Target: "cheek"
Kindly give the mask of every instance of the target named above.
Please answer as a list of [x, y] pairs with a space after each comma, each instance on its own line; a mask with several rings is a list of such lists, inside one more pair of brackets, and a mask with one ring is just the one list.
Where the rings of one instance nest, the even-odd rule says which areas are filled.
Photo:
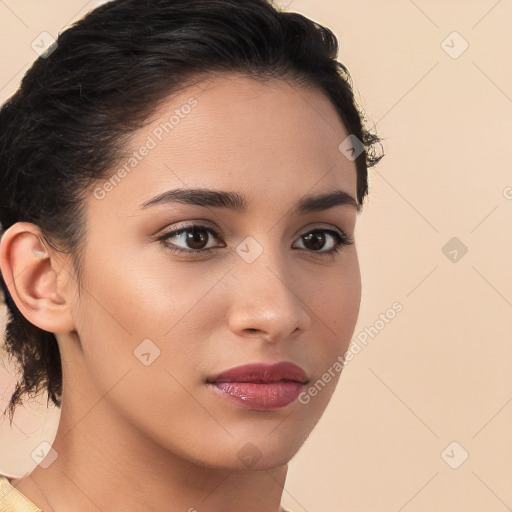
[[[198, 404], [190, 396], [203, 370], [199, 366], [202, 362], [201, 346], [209, 333], [204, 333], [205, 310], [210, 301], [201, 301], [216, 281], [179, 270], [163, 272], [161, 267], [124, 265], [103, 259], [95, 264], [90, 259], [91, 267], [98, 270], [89, 277], [84, 277], [84, 286], [87, 290], [80, 308], [80, 319], [77, 328], [82, 344], [87, 377], [102, 394], [109, 392], [109, 402], [130, 419], [130, 422], [146, 429], [151, 422], [161, 418], [163, 423], [152, 429], [163, 435], [165, 424], [179, 410], [193, 419]], [[179, 424], [172, 437], [186, 436], [187, 430]]]
[[333, 330], [340, 333], [340, 337], [346, 342], [342, 345], [346, 348], [355, 328], [359, 314], [361, 298], [361, 279], [358, 265], [357, 264], [352, 267], [351, 272], [347, 273], [340, 285], [339, 290], [334, 290], [332, 295], [335, 295], [328, 310], [332, 320]]
[[140, 366], [141, 362], [137, 355], [138, 347], [149, 350], [154, 358], [161, 356], [165, 350], [165, 345], [174, 332], [187, 322], [187, 313], [198, 301], [200, 289], [188, 286], [182, 273], [176, 272], [170, 280], [162, 270], [134, 258], [125, 260], [103, 257], [88, 259], [88, 267], [84, 271], [83, 286], [84, 290], [79, 309], [79, 317], [77, 328], [85, 354], [91, 364], [97, 367], [92, 370], [96, 373], [105, 371], [108, 375], [114, 373], [117, 367], [120, 371]]
[[308, 295], [309, 305], [317, 316], [317, 320], [322, 322], [339, 344], [343, 344], [352, 335], [359, 313], [361, 298], [361, 278], [359, 264], [356, 251], [354, 249], [336, 270], [318, 276], [318, 278], [309, 282], [312, 292]]
[[[331, 279], [329, 286], [324, 287], [324, 293], [319, 286], [317, 293], [310, 296], [310, 307], [315, 313], [310, 335], [312, 342], [307, 344], [306, 356], [305, 360], [309, 362], [311, 368], [310, 381], [299, 398], [299, 409], [302, 413], [301, 420], [309, 429], [313, 429], [330, 401], [342, 375], [343, 367], [342, 362], [350, 344], [359, 314], [361, 294], [361, 284], [358, 264], [350, 264], [350, 271], [339, 274], [337, 281], [338, 285], [334, 287]], [[310, 339], [305, 333], [305, 340]]]
[[328, 382], [325, 388], [314, 401], [321, 408], [326, 406], [330, 396], [334, 391], [341, 374], [339, 359], [343, 358], [349, 346], [358, 320], [361, 298], [361, 282], [360, 269], [355, 249], [344, 261], [339, 271], [316, 280], [306, 303], [310, 307], [312, 323], [310, 335], [305, 334], [305, 339], [314, 339], [314, 346], [308, 345], [308, 360], [314, 362], [314, 380], [321, 379], [329, 370], [331, 375], [325, 375]]
[[163, 257], [156, 261], [152, 261], [141, 252], [122, 259], [116, 259], [105, 257], [89, 261], [89, 270], [86, 285], [89, 298], [88, 314], [93, 318], [99, 317], [106, 324], [135, 339], [151, 337], [161, 338], [168, 335], [183, 323], [187, 324], [188, 318], [193, 309], [201, 308], [201, 300], [219, 278], [197, 266], [172, 262]]

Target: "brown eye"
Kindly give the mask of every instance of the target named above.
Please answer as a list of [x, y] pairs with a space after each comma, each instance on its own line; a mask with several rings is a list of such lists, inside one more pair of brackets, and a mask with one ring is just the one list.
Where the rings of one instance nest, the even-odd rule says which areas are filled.
[[[189, 226], [183, 227], [168, 232], [157, 239], [165, 244], [172, 251], [184, 253], [204, 253], [209, 251], [213, 247], [207, 247], [208, 243], [211, 238], [219, 238], [219, 234], [213, 229], [207, 226], [197, 225], [193, 225]], [[172, 239], [174, 239], [173, 244], [168, 241]], [[182, 245], [180, 246], [176, 243], [178, 242]]]
[[315, 233], [310, 233], [302, 237], [304, 241], [307, 248], [315, 251], [320, 250], [323, 248], [326, 242], [326, 238], [325, 234], [317, 232], [313, 232]]
[[[322, 254], [332, 254], [341, 250], [341, 247], [344, 246], [353, 244], [353, 240], [352, 237], [343, 232], [327, 229], [316, 229], [301, 236], [300, 238], [303, 242], [305, 249]], [[323, 250], [326, 244], [332, 246], [326, 250]]]
[[189, 248], [194, 249], [204, 249], [207, 244], [208, 240], [208, 233], [205, 229], [201, 228], [193, 228], [187, 231], [186, 230], [185, 242]]

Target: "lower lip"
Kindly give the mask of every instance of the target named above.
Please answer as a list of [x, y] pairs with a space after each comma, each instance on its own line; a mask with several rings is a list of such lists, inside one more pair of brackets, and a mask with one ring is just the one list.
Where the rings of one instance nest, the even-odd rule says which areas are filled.
[[281, 408], [293, 402], [297, 399], [303, 388], [303, 384], [295, 381], [278, 381], [280, 382], [264, 383], [234, 382], [214, 383], [208, 384], [215, 390], [244, 408], [256, 410], [273, 410]]

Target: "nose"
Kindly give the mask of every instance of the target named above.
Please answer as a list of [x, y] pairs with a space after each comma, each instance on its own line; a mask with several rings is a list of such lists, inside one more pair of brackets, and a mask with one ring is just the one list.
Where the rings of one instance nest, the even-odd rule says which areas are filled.
[[311, 314], [305, 298], [300, 296], [300, 282], [297, 278], [298, 269], [287, 268], [279, 256], [268, 251], [264, 251], [256, 260], [249, 264], [240, 259], [232, 273], [231, 303], [228, 315], [229, 328], [236, 334], [243, 337], [263, 339], [268, 342], [274, 342], [291, 337], [295, 337], [299, 334], [307, 330], [311, 323]]

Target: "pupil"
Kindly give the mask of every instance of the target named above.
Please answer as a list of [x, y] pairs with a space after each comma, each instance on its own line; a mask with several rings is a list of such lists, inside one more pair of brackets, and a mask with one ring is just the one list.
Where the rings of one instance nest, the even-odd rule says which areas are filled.
[[325, 237], [323, 234], [319, 233], [311, 233], [309, 234], [304, 236], [306, 244], [306, 246], [308, 242], [313, 241], [312, 247], [310, 248], [317, 249], [322, 249], [325, 243]]

